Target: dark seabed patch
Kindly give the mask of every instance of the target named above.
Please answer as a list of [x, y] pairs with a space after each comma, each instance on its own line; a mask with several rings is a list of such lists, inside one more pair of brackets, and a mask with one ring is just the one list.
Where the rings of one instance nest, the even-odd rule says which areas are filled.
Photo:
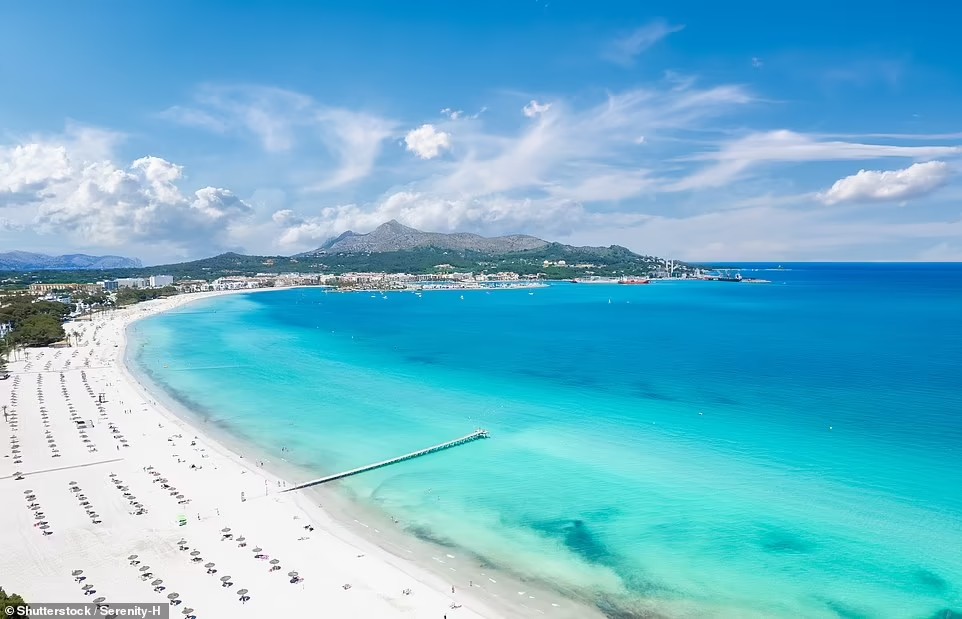
[[913, 578], [916, 583], [924, 587], [934, 593], [944, 593], [949, 587], [949, 583], [935, 573], [925, 569], [918, 569], [913, 574]]
[[859, 610], [839, 601], [827, 599], [823, 601], [828, 608], [841, 618], [846, 619], [871, 619], [872, 615], [873, 614]]
[[410, 363], [426, 365], [436, 365], [440, 364], [440, 360], [436, 357], [425, 355], [409, 355], [405, 357], [405, 361]]
[[946, 608], [938, 611], [934, 614], [927, 619], [962, 619], [962, 611]]
[[421, 540], [440, 546], [447, 548], [456, 548], [457, 546], [450, 539], [439, 536], [426, 527], [416, 525], [405, 527], [405, 530]]
[[727, 396], [718, 394], [714, 394], [709, 398], [712, 403], [728, 406], [738, 406], [739, 402]]
[[559, 519], [554, 520], [534, 522], [529, 524], [530, 528], [561, 540], [568, 549], [592, 563], [604, 565], [613, 565], [615, 557], [591, 532], [585, 521], [580, 519]]
[[652, 400], [665, 401], [678, 401], [678, 398], [668, 394], [656, 390], [651, 384], [646, 381], [637, 381], [631, 386], [630, 391], [634, 396]]
[[767, 552], [773, 554], [799, 554], [811, 552], [815, 549], [815, 544], [801, 536], [789, 531], [774, 527], [772, 527], [762, 532], [758, 541], [759, 545]]

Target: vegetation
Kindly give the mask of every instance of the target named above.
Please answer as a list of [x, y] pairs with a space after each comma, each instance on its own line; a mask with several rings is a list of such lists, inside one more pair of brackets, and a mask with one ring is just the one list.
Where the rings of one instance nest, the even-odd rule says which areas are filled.
[[45, 346], [64, 339], [66, 335], [61, 323], [71, 312], [71, 306], [63, 303], [47, 301], [35, 301], [33, 297], [24, 295], [5, 296], [0, 303], [0, 323], [10, 323], [12, 330], [3, 341], [3, 351], [8, 352], [15, 346]]
[[27, 605], [21, 596], [14, 594], [7, 594], [1, 586], [0, 588], [0, 615], [5, 617], [10, 616], [17, 616], [21, 615], [17, 611], [21, 609], [26, 609]]
[[14, 343], [25, 346], [46, 346], [65, 339], [65, 333], [61, 321], [51, 316], [45, 315], [34, 315], [25, 318], [9, 337], [13, 338]]
[[146, 289], [124, 288], [117, 291], [116, 296], [116, 305], [120, 306], [132, 304], [158, 298], [171, 296], [177, 294], [177, 289], [172, 286], [167, 286], [159, 289]]

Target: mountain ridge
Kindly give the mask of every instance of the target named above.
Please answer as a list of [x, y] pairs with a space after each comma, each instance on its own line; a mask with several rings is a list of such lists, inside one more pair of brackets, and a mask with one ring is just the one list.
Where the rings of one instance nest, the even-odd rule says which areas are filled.
[[19, 251], [0, 252], [0, 270], [98, 270], [122, 268], [139, 268], [143, 266], [139, 259], [111, 255], [97, 256], [85, 254], [68, 254], [55, 256], [39, 253]]
[[348, 230], [330, 239], [314, 250], [298, 254], [294, 257], [310, 257], [338, 253], [383, 253], [429, 247], [458, 251], [475, 251], [485, 253], [508, 253], [542, 248], [549, 245], [548, 241], [529, 235], [512, 235], [496, 237], [486, 237], [471, 233], [448, 233], [426, 232], [403, 225], [393, 219], [382, 224], [369, 233], [358, 233]]
[[603, 246], [576, 246], [547, 241], [535, 236], [520, 234], [492, 237], [485, 237], [477, 234], [461, 232], [449, 233], [425, 232], [402, 224], [393, 219], [382, 224], [369, 233], [359, 233], [349, 230], [329, 239], [316, 249], [293, 255], [293, 259], [328, 256], [332, 254], [386, 253], [430, 248], [460, 252], [474, 252], [493, 255], [556, 248], [587, 256], [609, 254], [613, 251], [638, 255], [619, 245]]

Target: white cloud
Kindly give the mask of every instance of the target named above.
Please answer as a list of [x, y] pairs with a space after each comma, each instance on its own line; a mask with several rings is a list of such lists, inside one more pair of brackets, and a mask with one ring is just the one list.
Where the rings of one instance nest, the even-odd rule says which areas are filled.
[[612, 42], [604, 51], [602, 56], [609, 61], [626, 66], [632, 64], [637, 56], [670, 35], [683, 29], [685, 25], [670, 25], [665, 20], [655, 20]]
[[70, 173], [70, 166], [65, 147], [40, 144], [25, 144], [8, 148], [0, 147], [0, 204], [41, 200], [50, 184], [66, 179]]
[[894, 201], [910, 199], [927, 194], [945, 185], [953, 174], [948, 165], [941, 161], [930, 161], [923, 163], [916, 163], [904, 169], [889, 171], [881, 171], [861, 170], [856, 174], [837, 180], [829, 190], [819, 195], [820, 199], [828, 205], [847, 202]]
[[108, 159], [90, 160], [74, 154], [73, 144], [86, 138], [92, 140], [92, 144], [78, 144], [75, 151], [101, 153], [104, 134], [91, 131], [71, 134], [50, 140], [0, 148], [0, 202], [13, 207], [27, 205], [32, 208], [18, 210], [19, 221], [11, 220], [6, 228], [22, 227], [29, 224], [42, 232], [65, 234], [88, 246], [115, 247], [143, 242], [151, 244], [166, 243], [174, 247], [191, 248], [199, 244], [212, 248], [227, 243], [232, 223], [250, 215], [251, 207], [228, 190], [211, 187], [200, 188], [190, 195], [183, 194], [178, 186], [183, 177], [183, 168], [156, 156], [139, 158], [126, 168], [117, 166]]
[[752, 57], [751, 62], [752, 67], [756, 69], [760, 69], [764, 66], [764, 62], [760, 58], [756, 57]]
[[411, 152], [421, 159], [432, 159], [438, 157], [443, 151], [451, 148], [451, 139], [450, 134], [438, 130], [433, 124], [425, 124], [408, 132], [405, 137], [406, 150]]
[[523, 107], [523, 115], [529, 118], [533, 118], [541, 115], [549, 111], [551, 107], [550, 103], [542, 104], [535, 100], [531, 100], [528, 104]]
[[465, 113], [461, 110], [455, 110], [451, 108], [444, 108], [440, 110], [440, 114], [452, 120], [458, 120], [463, 117]]
[[701, 189], [724, 186], [741, 176], [752, 167], [765, 163], [791, 163], [819, 161], [869, 160], [895, 157], [899, 158], [920, 159], [958, 155], [962, 154], [962, 146], [908, 146], [881, 144], [871, 144], [831, 140], [818, 140], [806, 135], [786, 130], [773, 131], [753, 133], [745, 137], [736, 139], [722, 145], [717, 151], [683, 157], [687, 161], [714, 161], [715, 163], [688, 176], [672, 186], [676, 190]]

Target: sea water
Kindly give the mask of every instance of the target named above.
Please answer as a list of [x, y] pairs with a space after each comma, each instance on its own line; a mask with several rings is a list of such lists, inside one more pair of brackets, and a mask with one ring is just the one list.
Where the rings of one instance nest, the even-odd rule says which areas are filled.
[[588, 600], [612, 616], [829, 617], [951, 618], [962, 606], [962, 265], [752, 264], [768, 284], [660, 280], [648, 286], [561, 284], [533, 290], [338, 294], [314, 288], [207, 299], [136, 324], [131, 333], [132, 356], [142, 371], [204, 419], [321, 475], [393, 457], [486, 428], [493, 437], [342, 481], [344, 491], [390, 514], [417, 536], [469, 550], [487, 562]]

